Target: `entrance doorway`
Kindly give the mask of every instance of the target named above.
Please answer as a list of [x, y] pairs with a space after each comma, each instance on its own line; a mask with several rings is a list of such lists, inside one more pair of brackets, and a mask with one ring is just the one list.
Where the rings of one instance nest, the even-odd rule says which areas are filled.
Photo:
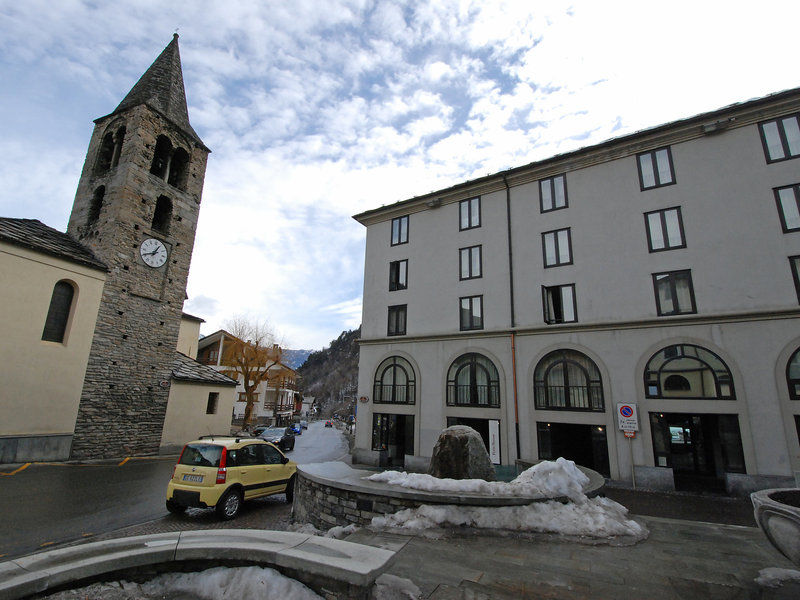
[[544, 422], [537, 422], [539, 459], [552, 460], [561, 457], [571, 460], [577, 464], [594, 470], [606, 477], [610, 476], [606, 431], [606, 427], [602, 425], [596, 425]]
[[414, 415], [404, 415], [373, 413], [372, 449], [379, 451], [379, 465], [389, 467], [404, 467], [404, 458], [406, 454], [414, 455]]
[[725, 492], [725, 472], [745, 473], [744, 461], [737, 415], [666, 413], [650, 413], [654, 453], [656, 466], [672, 467], [676, 491], [698, 491]]

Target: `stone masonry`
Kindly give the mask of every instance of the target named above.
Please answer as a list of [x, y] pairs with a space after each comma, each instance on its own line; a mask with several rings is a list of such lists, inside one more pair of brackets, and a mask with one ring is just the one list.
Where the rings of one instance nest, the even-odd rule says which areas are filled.
[[[159, 447], [169, 392], [171, 370], [176, 346], [203, 185], [208, 150], [188, 124], [176, 36], [114, 113], [96, 120], [67, 231], [110, 267], [98, 315], [76, 423], [71, 455], [75, 459], [155, 454]], [[189, 156], [185, 174], [178, 186], [150, 172], [158, 137], [166, 137], [174, 149], [183, 149]], [[146, 265], [140, 256], [139, 247], [149, 237], [162, 241], [169, 252], [166, 263], [156, 269]], [[100, 167], [104, 137], [121, 131], [124, 135], [113, 165]], [[154, 213], [159, 197], [167, 198], [171, 206], [168, 222], [154, 229]]]

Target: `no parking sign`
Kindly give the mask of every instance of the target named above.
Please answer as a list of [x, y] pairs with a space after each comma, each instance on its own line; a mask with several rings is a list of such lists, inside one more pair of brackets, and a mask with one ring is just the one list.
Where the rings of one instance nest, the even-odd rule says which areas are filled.
[[637, 407], [635, 403], [617, 403], [617, 410], [618, 426], [620, 430], [627, 431], [638, 431], [639, 429]]

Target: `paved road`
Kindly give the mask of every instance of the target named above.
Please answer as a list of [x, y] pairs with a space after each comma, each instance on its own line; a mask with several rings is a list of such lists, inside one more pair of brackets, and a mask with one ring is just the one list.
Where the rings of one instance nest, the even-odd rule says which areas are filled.
[[[215, 527], [217, 522], [213, 511], [189, 510], [187, 515], [176, 517], [167, 513], [164, 504], [164, 495], [176, 458], [172, 457], [127, 460], [124, 464], [33, 464], [13, 475], [0, 477], [0, 560], [31, 553], [47, 547], [86, 537], [95, 537], [108, 532], [140, 524], [161, 530]], [[341, 432], [335, 428], [325, 428], [323, 422], [316, 422], [296, 440], [295, 449], [286, 454], [297, 463], [321, 462], [340, 459], [347, 455], [348, 445]], [[290, 509], [281, 496], [247, 503], [240, 518], [244, 524], [254, 519], [288, 521]], [[5, 467], [2, 471], [11, 472], [13, 468]]]

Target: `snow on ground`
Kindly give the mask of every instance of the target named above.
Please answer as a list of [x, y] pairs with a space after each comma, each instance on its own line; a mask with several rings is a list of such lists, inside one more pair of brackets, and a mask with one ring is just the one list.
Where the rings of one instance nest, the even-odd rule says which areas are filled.
[[339, 539], [341, 539], [355, 532], [358, 528], [353, 524], [346, 526], [335, 526], [323, 532], [324, 531], [318, 529], [310, 523], [304, 524], [290, 524], [287, 530], [304, 534]]
[[800, 571], [791, 569], [775, 568], [766, 568], [759, 571], [759, 577], [754, 580], [758, 585], [766, 587], [775, 588], [782, 586], [785, 583], [796, 583], [800, 584]]
[[143, 584], [139, 584], [123, 581], [113, 583], [95, 584], [82, 588], [63, 592], [47, 597], [51, 600], [143, 600], [169, 598], [176, 600], [225, 600], [231, 598], [281, 598], [281, 600], [319, 600], [321, 597], [299, 582], [282, 575], [274, 569], [251, 566], [232, 568], [218, 567], [197, 573], [165, 573]]
[[571, 461], [560, 457], [555, 461], [543, 461], [528, 469], [519, 475], [511, 482], [489, 482], [479, 479], [458, 480], [446, 478], [438, 478], [427, 474], [387, 471], [370, 476], [368, 480], [390, 484], [406, 488], [437, 492], [487, 494], [485, 495], [542, 498], [566, 497], [576, 502], [584, 500], [583, 487], [590, 479]]
[[636, 522], [626, 518], [628, 509], [610, 499], [597, 497], [580, 503], [561, 503], [557, 501], [534, 502], [525, 506], [484, 507], [445, 505], [423, 505], [415, 509], [408, 509], [372, 519], [372, 526], [379, 529], [392, 528], [413, 531], [449, 526], [462, 526], [482, 529], [548, 533], [595, 538], [610, 538], [620, 536], [630, 536], [636, 541], [645, 539], [649, 532]]
[[422, 597], [422, 592], [411, 580], [384, 573], [376, 579], [372, 591], [371, 600], [417, 600]]

